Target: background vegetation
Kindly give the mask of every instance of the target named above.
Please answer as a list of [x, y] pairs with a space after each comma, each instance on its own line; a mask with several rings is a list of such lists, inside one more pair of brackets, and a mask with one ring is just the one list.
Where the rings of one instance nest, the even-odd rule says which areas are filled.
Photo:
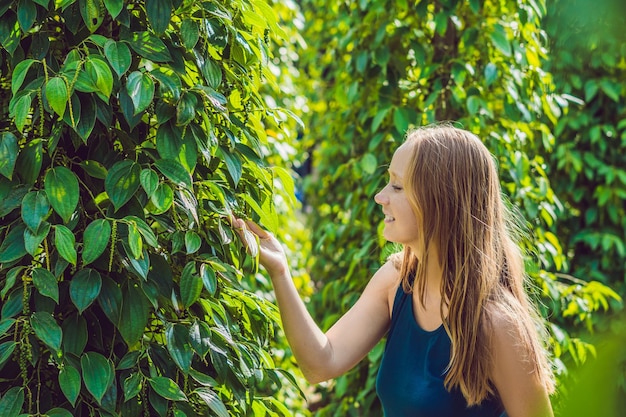
[[[527, 267], [550, 332], [550, 345], [562, 388], [553, 400], [560, 416], [574, 416], [588, 409], [616, 416], [626, 408], [615, 392], [626, 384], [620, 299], [626, 292], [625, 148], [626, 144], [624, 10], [619, 0], [481, 0], [355, 1], [303, 0], [298, 2], [154, 0], [24, 0], [0, 2], [0, 225], [0, 415], [101, 416], [289, 415], [380, 416], [374, 385], [383, 342], [349, 374], [317, 387], [305, 387], [281, 334], [268, 280], [244, 253], [227, 220], [232, 213], [259, 220], [286, 244], [298, 287], [325, 329], [353, 304], [373, 272], [395, 248], [380, 239], [381, 212], [372, 198], [385, 182], [386, 165], [409, 127], [448, 119], [480, 136], [497, 158], [504, 191], [526, 229], [520, 243], [527, 251]], [[289, 168], [302, 174], [294, 190]], [[308, 405], [293, 382], [307, 391]], [[304, 200], [300, 214], [294, 194]], [[572, 372], [585, 362], [594, 366]]]

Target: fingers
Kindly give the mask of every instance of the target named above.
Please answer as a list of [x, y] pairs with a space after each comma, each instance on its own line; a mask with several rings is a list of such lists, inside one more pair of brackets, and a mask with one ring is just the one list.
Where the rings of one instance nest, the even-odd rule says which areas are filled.
[[262, 240], [266, 240], [271, 238], [272, 235], [269, 232], [262, 228], [254, 222], [250, 220], [248, 220], [245, 222], [249, 229]]

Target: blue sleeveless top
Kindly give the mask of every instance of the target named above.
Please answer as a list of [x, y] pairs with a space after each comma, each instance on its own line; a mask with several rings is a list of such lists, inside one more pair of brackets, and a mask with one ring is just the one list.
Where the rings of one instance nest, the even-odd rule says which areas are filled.
[[451, 342], [442, 324], [438, 329], [429, 332], [422, 329], [415, 320], [412, 298], [411, 294], [404, 293], [401, 285], [397, 290], [392, 311], [391, 324], [380, 368], [377, 377], [376, 386], [378, 395], [381, 401], [385, 417], [507, 417], [498, 398], [491, 397], [483, 401], [480, 406], [467, 407], [466, 401], [458, 388], [448, 392], [444, 386], [445, 369], [449, 363]]

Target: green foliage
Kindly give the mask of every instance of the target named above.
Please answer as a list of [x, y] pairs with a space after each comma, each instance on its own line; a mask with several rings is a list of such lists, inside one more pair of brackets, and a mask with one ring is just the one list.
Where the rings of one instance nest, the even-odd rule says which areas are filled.
[[290, 415], [281, 401], [285, 394], [297, 396], [292, 377], [275, 363], [268, 344], [275, 340], [278, 315], [274, 305], [263, 299], [268, 284], [240, 271], [252, 267], [230, 227], [230, 214], [259, 219], [268, 227], [277, 226], [274, 198], [293, 189], [287, 170], [263, 164], [262, 154], [288, 136], [291, 123], [281, 111], [268, 105], [266, 84], [276, 84], [270, 69], [270, 34], [280, 31], [274, 11], [262, 0], [231, 2], [176, 0], [19, 0], [0, 5], [0, 98], [4, 115], [0, 130], [0, 371], [0, 416], [44, 413], [50, 416], [103, 416]]
[[[327, 328], [355, 302], [369, 278], [393, 247], [383, 243], [378, 229], [383, 217], [372, 196], [383, 186], [390, 155], [402, 141], [407, 128], [450, 119], [480, 136], [497, 158], [503, 187], [513, 208], [523, 216], [529, 233], [521, 241], [528, 254], [527, 267], [545, 315], [558, 317], [572, 313], [568, 308], [572, 303], [580, 308], [574, 313], [588, 317], [617, 295], [602, 284], [572, 283], [554, 274], [565, 267], [568, 259], [555, 232], [555, 221], [563, 209], [548, 177], [545, 153], [556, 145], [552, 132], [567, 101], [556, 92], [550, 75], [541, 65], [548, 56], [540, 23], [546, 7], [544, 1], [454, 1], [384, 2], [380, 1], [338, 2], [311, 0], [301, 2], [306, 24], [303, 35], [310, 47], [301, 54], [301, 70], [305, 75], [303, 83], [308, 83], [309, 113], [305, 121], [309, 129], [305, 142], [312, 157], [314, 174], [306, 186], [315, 256], [310, 273], [322, 289], [313, 299], [312, 307]], [[317, 415], [381, 415], [373, 387], [382, 349], [380, 345], [350, 373], [321, 388]], [[569, 335], [556, 321], [549, 326], [554, 361], [561, 373], [566, 371], [563, 360], [567, 355], [583, 362], [593, 346]]]

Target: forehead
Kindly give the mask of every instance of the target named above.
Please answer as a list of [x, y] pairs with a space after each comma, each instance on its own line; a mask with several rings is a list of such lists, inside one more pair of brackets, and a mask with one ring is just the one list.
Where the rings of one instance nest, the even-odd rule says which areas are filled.
[[409, 144], [405, 142], [395, 151], [389, 166], [389, 170], [390, 174], [395, 176], [404, 177], [407, 170], [410, 162], [413, 156], [412, 148]]

